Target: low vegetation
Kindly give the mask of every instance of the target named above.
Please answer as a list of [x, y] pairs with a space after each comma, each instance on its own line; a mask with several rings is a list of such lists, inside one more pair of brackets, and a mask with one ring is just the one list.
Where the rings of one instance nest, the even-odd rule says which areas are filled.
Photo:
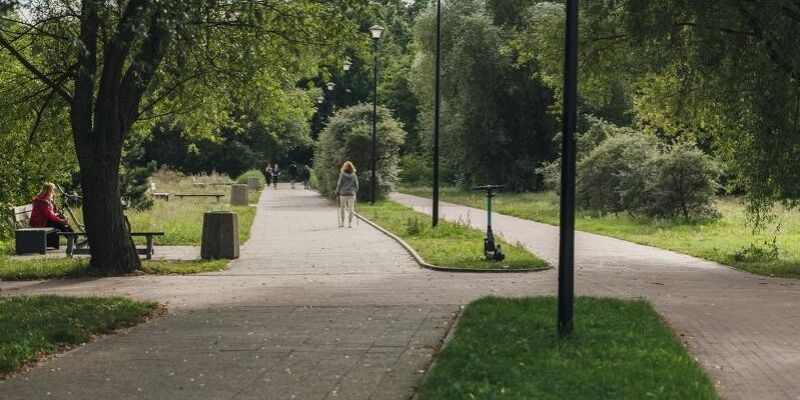
[[[151, 177], [158, 192], [173, 194], [200, 194], [221, 193], [227, 195], [218, 202], [214, 197], [190, 197], [179, 199], [171, 196], [169, 201], [157, 199], [149, 210], [127, 212], [133, 231], [156, 231], [165, 232], [164, 236], [154, 238], [155, 245], [188, 245], [199, 246], [202, 238], [203, 214], [208, 211], [232, 211], [238, 213], [239, 231], [239, 239], [242, 244], [249, 239], [251, 226], [257, 210], [252, 206], [229, 206], [230, 184], [236, 183], [226, 176], [215, 174], [188, 177], [172, 170], [160, 170]], [[250, 203], [257, 203], [261, 192], [250, 191]]]
[[406, 241], [428, 263], [443, 267], [475, 269], [543, 269], [548, 267], [547, 263], [535, 256], [519, 245], [511, 245], [501, 240], [498, 241], [506, 255], [506, 259], [502, 262], [488, 261], [483, 256], [483, 243], [484, 233], [468, 226], [468, 222], [454, 223], [443, 221], [434, 230], [430, 225], [430, 217], [399, 204], [389, 201], [381, 201], [373, 205], [358, 205], [360, 214]]
[[459, 320], [453, 337], [438, 354], [435, 363], [419, 393], [420, 400], [437, 399], [647, 399], [719, 399], [713, 384], [647, 302], [592, 298], [576, 298], [575, 332], [566, 339], [556, 335], [555, 317], [557, 305], [555, 298], [531, 298], [509, 299], [491, 297], [477, 300], [468, 306]]
[[[720, 214], [719, 219], [700, 221], [687, 221], [680, 219], [664, 219], [632, 216], [625, 214], [600, 214], [595, 212], [579, 211], [576, 217], [577, 229], [671, 250], [714, 261], [761, 275], [800, 278], [800, 212], [779, 210], [780, 229], [756, 236], [748, 226], [744, 203], [735, 198], [722, 198], [717, 200], [716, 207]], [[551, 193], [502, 193], [494, 199], [493, 208], [495, 212], [554, 225], [559, 224], [559, 197]], [[441, 200], [477, 208], [484, 208], [485, 199], [480, 193], [451, 188], [442, 188]], [[402, 192], [430, 197], [430, 188], [404, 188]]]
[[63, 346], [75, 345], [89, 341], [93, 335], [108, 333], [118, 329], [135, 325], [157, 310], [157, 304], [152, 302], [140, 302], [119, 298], [76, 298], [51, 296], [0, 297], [0, 367], [0, 375], [16, 371], [27, 364], [35, 362], [45, 355], [55, 352]]
[[[89, 264], [89, 257], [77, 257], [73, 258], [57, 257], [40, 258], [21, 260], [0, 255], [0, 280], [24, 280], [66, 278], [74, 278], [87, 276]], [[206, 272], [218, 271], [226, 268], [229, 260], [202, 260], [184, 261], [162, 260], [142, 260], [142, 272], [157, 275], [182, 274], [192, 274]]]

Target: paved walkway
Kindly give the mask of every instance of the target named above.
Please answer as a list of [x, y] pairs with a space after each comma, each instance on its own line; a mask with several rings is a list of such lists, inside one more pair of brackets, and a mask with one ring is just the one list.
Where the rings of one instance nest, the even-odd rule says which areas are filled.
[[[326, 399], [404, 399], [412, 395], [459, 306], [484, 295], [538, 295], [555, 293], [556, 271], [521, 274], [446, 273], [420, 269], [398, 245], [366, 224], [337, 229], [334, 209], [311, 191], [282, 189], [264, 190], [250, 241], [243, 247], [241, 256], [227, 271], [193, 276], [163, 276], [0, 283], [3, 294], [50, 293], [81, 295], [122, 295], [165, 302], [171, 310], [167, 316], [79, 348], [15, 378], [0, 383], [0, 396], [4, 399], [60, 398], [179, 399]], [[578, 238], [577, 293], [649, 298], [693, 349], [707, 369], [721, 382], [722, 392], [730, 399], [800, 399], [800, 384], [794, 378], [800, 368], [799, 317], [800, 290], [794, 281], [755, 277], [686, 256], [582, 233]], [[511, 241], [518, 239], [549, 261], [554, 262], [557, 236], [553, 227], [496, 216], [497, 228]], [[476, 224], [482, 212], [448, 205], [441, 210], [448, 219], [469, 212]], [[402, 196], [397, 199], [422, 206], [428, 201]]]
[[[715, 263], [676, 253], [593, 234], [578, 232], [576, 236], [576, 294], [581, 295], [596, 295], [620, 297], [641, 297], [651, 301], [706, 369], [717, 381], [723, 395], [729, 399], [800, 399], [800, 285], [797, 280], [768, 278], [747, 274]], [[493, 230], [510, 242], [519, 242], [552, 264], [557, 266], [558, 252], [558, 227], [503, 215], [495, 214], [493, 218]], [[439, 214], [446, 220], [469, 220], [474, 227], [485, 230], [485, 211], [442, 202]], [[430, 200], [403, 194], [394, 194], [391, 199], [430, 214]], [[558, 278], [553, 271], [550, 279]]]

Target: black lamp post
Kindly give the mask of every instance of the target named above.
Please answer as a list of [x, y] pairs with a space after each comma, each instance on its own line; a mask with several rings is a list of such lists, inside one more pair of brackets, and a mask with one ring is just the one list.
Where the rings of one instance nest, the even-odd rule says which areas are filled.
[[575, 137], [577, 106], [576, 107], [578, 67], [578, 0], [567, 0], [566, 7], [566, 29], [564, 83], [563, 131], [562, 157], [561, 161], [562, 167], [560, 217], [560, 225], [558, 299], [558, 333], [564, 337], [573, 331], [574, 285], [574, 244], [576, 148]]
[[374, 43], [374, 69], [373, 102], [372, 152], [371, 192], [371, 204], [374, 204], [376, 199], [376, 188], [377, 184], [376, 177], [376, 156], [377, 114], [377, 89], [378, 67], [378, 42], [384, 30], [384, 28], [379, 25], [374, 25], [369, 29]]
[[437, 0], [436, 29], [436, 48], [435, 71], [435, 99], [434, 122], [433, 166], [432, 221], [432, 226], [437, 227], [439, 218], [439, 162], [440, 126], [440, 96], [441, 40], [441, 0]]

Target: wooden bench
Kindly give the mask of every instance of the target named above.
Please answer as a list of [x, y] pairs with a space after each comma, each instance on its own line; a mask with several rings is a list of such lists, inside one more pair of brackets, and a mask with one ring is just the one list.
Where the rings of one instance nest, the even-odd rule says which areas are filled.
[[[66, 253], [69, 257], [75, 254], [89, 254], [89, 248], [78, 248], [76, 245], [76, 241], [81, 237], [87, 237], [87, 233], [69, 232], [60, 232], [56, 235], [66, 237], [67, 240]], [[153, 238], [155, 236], [164, 236], [164, 232], [131, 232], [129, 236], [136, 237], [146, 237], [146, 243], [144, 248], [137, 247], [137, 253], [141, 255], [145, 255], [146, 259], [151, 259], [154, 253]]]
[[171, 195], [178, 198], [189, 197], [215, 197], [217, 202], [219, 202], [221, 198], [225, 196], [224, 194], [216, 193], [214, 194], [173, 194]]
[[194, 186], [199, 187], [205, 187], [206, 185], [206, 183], [197, 181], [195, 177], [193, 176], [191, 176], [192, 181]]
[[59, 249], [59, 244], [57, 236], [49, 236], [58, 230], [52, 227], [40, 228], [30, 228], [29, 223], [31, 214], [33, 207], [32, 203], [26, 205], [11, 208], [13, 222], [15, 227], [15, 246], [16, 254], [26, 254], [33, 253], [46, 254], [47, 248], [51, 247], [55, 249]]
[[157, 190], [155, 182], [151, 182], [151, 186], [150, 187], [153, 198], [158, 199], [164, 199], [165, 201], [169, 201], [169, 198], [170, 194], [165, 192], [157, 192]]

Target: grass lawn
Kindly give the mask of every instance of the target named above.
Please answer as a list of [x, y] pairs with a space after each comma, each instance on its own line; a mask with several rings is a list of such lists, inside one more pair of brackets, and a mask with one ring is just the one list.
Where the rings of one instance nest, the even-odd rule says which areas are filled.
[[[0, 255], [0, 280], [24, 280], [62, 278], [73, 278], [86, 276], [89, 261], [87, 257], [65, 258], [55, 258], [18, 260]], [[191, 274], [223, 270], [231, 260], [207, 260], [185, 261], [155, 260], [142, 260], [142, 271], [149, 274], [158, 274], [162, 275], [175, 274]]]
[[[207, 184], [201, 187], [194, 184], [191, 178], [170, 170], [160, 170], [153, 175], [151, 179], [156, 185], [157, 191], [173, 194], [196, 194], [223, 193], [227, 195], [218, 202], [215, 198], [191, 197], [179, 199], [171, 196], [169, 201], [155, 199], [152, 209], [140, 211], [126, 211], [132, 230], [141, 232], [150, 231], [166, 232], [164, 236], [154, 237], [154, 245], [201, 245], [203, 214], [209, 211], [232, 211], [238, 214], [240, 244], [249, 240], [250, 231], [257, 209], [251, 206], [229, 206], [230, 186], [226, 183], [234, 183], [229, 177], [218, 175], [200, 175], [195, 177], [196, 181]], [[249, 200], [251, 204], [257, 203], [260, 196], [260, 191], [249, 191]], [[138, 244], [144, 244], [144, 238], [135, 238]], [[78, 219], [82, 218], [78, 212]]]
[[372, 206], [368, 204], [358, 204], [358, 212], [372, 221], [403, 239], [430, 264], [444, 267], [478, 269], [541, 269], [549, 267], [546, 263], [520, 246], [512, 245], [499, 241], [506, 256], [505, 260], [501, 262], [487, 261], [483, 256], [483, 243], [484, 233], [465, 225], [441, 221], [438, 227], [434, 229], [430, 227], [430, 217], [394, 202], [382, 201]]
[[0, 298], [0, 376], [17, 370], [27, 363], [35, 362], [43, 355], [57, 351], [60, 346], [78, 344], [88, 341], [92, 335], [112, 332], [117, 329], [134, 325], [141, 321], [157, 309], [157, 304], [150, 302], [137, 302], [120, 298], [76, 298], [52, 296], [8, 297]]
[[646, 302], [591, 298], [577, 298], [575, 305], [575, 332], [565, 340], [556, 334], [556, 300], [552, 298], [505, 299], [490, 297], [475, 301], [466, 308], [458, 323], [453, 339], [438, 353], [434, 366], [419, 392], [420, 399], [606, 399], [719, 399], [712, 382], [664, 324], [657, 313]]
[[[781, 229], [776, 236], [780, 254], [776, 259], [743, 256], [742, 250], [753, 244], [763, 244], [772, 235], [754, 236], [746, 224], [746, 217], [743, 205], [739, 199], [721, 198], [717, 205], [723, 217], [715, 221], [691, 223], [618, 215], [603, 215], [579, 210], [576, 216], [576, 229], [675, 251], [718, 262], [761, 275], [800, 278], [800, 211], [779, 211]], [[493, 210], [499, 213], [555, 225], [559, 224], [559, 198], [553, 193], [524, 193], [518, 194], [501, 192], [493, 201]], [[481, 193], [450, 188], [441, 188], [441, 200], [477, 208], [485, 209], [485, 198]], [[403, 188], [402, 192], [430, 198], [430, 188]]]

